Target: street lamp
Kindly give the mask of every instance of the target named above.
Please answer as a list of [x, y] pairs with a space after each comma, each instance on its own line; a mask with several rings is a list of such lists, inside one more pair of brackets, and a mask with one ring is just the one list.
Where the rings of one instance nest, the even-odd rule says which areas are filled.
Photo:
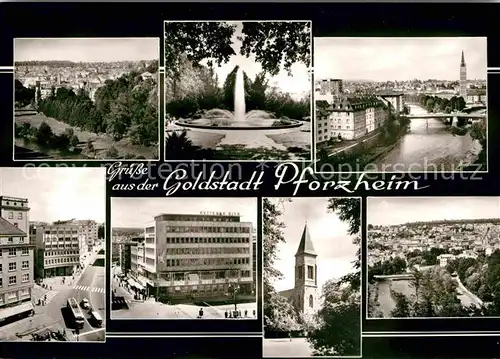
[[234, 303], [234, 309], [236, 312], [237, 308], [237, 293], [240, 288], [240, 286], [235, 284], [236, 285], [231, 285], [230, 288], [231, 289]]

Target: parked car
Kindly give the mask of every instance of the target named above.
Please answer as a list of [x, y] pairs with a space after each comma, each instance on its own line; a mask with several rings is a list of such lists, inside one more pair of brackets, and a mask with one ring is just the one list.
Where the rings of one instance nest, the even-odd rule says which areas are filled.
[[90, 308], [90, 304], [87, 298], [84, 298], [81, 302], [81, 307], [84, 309], [88, 309]]

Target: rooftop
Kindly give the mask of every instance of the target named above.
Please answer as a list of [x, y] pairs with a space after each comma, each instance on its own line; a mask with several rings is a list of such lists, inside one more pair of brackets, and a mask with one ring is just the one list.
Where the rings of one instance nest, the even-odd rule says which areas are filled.
[[23, 231], [17, 227], [12, 224], [4, 218], [0, 217], [0, 235], [24, 236], [28, 235]]

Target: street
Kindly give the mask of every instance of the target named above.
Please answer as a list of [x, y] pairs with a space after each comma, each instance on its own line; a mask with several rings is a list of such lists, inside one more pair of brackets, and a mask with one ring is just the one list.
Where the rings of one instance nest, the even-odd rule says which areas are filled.
[[[38, 299], [42, 299], [46, 296], [46, 305], [35, 305], [35, 315], [2, 327], [0, 327], [0, 340], [30, 340], [32, 334], [45, 329], [56, 331], [61, 330], [65, 332], [69, 340], [86, 341], [105, 341], [105, 266], [93, 266], [95, 259], [105, 257], [94, 252], [89, 259], [88, 264], [84, 269], [79, 278], [75, 277], [74, 282], [71, 276], [66, 277], [63, 283], [62, 277], [48, 278], [43, 281], [49, 286], [49, 291], [36, 284], [33, 290], [33, 302], [38, 304]], [[76, 334], [68, 318], [66, 308], [67, 300], [73, 297], [80, 303], [86, 297], [89, 301], [91, 307], [99, 312], [103, 321], [102, 327], [94, 328], [89, 322], [90, 317], [88, 310], [82, 309], [85, 319], [84, 328], [80, 330], [79, 335]]]
[[310, 345], [305, 338], [292, 338], [292, 341], [288, 338], [283, 338], [279, 339], [263, 339], [263, 357], [284, 357], [288, 358], [293, 357], [313, 357], [313, 351]]
[[[128, 306], [128, 309], [111, 310], [111, 319], [142, 319], [153, 318], [176, 319], [196, 319], [199, 314], [200, 307], [188, 304], [182, 304], [170, 305], [155, 301], [155, 299], [151, 298], [144, 300], [137, 300], [133, 299], [133, 295], [124, 288], [119, 285], [117, 280], [113, 277], [112, 286], [116, 296], [124, 298]], [[203, 319], [222, 319], [226, 320], [225, 315], [225, 310], [234, 310], [234, 304], [214, 306], [207, 306], [203, 307]], [[241, 303], [236, 306], [242, 313], [243, 318], [227, 318], [227, 320], [242, 320], [257, 319], [257, 316], [253, 317], [253, 311], [257, 311], [257, 303]], [[246, 309], [247, 311], [247, 317], [243, 316]]]

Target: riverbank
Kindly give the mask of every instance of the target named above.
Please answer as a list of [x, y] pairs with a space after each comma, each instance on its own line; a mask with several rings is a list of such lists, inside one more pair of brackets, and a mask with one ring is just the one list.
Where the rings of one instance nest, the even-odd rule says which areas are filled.
[[[21, 125], [28, 122], [32, 127], [38, 128], [44, 122], [49, 125], [52, 131], [55, 135], [59, 135], [63, 133], [68, 129], [72, 129], [74, 133], [78, 138], [80, 142], [78, 146], [79, 153], [64, 152], [53, 149], [42, 148], [33, 141], [20, 138], [16, 138], [16, 146], [22, 147], [32, 151], [44, 153], [51, 157], [58, 159], [111, 159], [130, 158], [153, 159], [158, 158], [158, 147], [148, 147], [133, 145], [130, 139], [126, 138], [119, 141], [114, 141], [108, 134], [95, 134], [67, 124], [39, 113], [35, 113], [31, 112], [27, 113], [18, 112], [15, 117], [15, 125]], [[89, 151], [89, 143], [90, 143], [93, 150]]]

